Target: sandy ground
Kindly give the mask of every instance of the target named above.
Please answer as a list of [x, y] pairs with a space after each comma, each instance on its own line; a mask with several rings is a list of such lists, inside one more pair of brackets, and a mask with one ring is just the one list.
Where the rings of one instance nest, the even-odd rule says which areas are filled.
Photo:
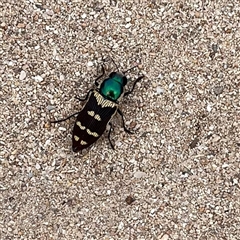
[[[240, 71], [240, 5], [238, 0], [210, 0], [130, 1], [105, 0], [101, 1], [66, 0], [46, 1], [2, 0], [0, 4], [0, 107], [1, 113], [0, 118], [0, 239], [135, 239], [181, 239], [240, 239], [240, 125], [240, 99], [239, 95]], [[108, 73], [116, 70], [111, 58], [115, 61], [119, 69], [123, 71], [137, 64], [138, 68], [127, 73], [128, 78], [133, 80], [144, 73], [145, 78], [137, 85], [133, 95], [125, 98], [120, 104], [125, 116], [126, 125], [134, 130], [135, 134], [129, 135], [123, 131], [120, 116], [113, 118], [114, 131], [111, 136], [116, 150], [111, 149], [106, 133], [91, 147], [81, 154], [74, 154], [71, 149], [71, 136], [74, 119], [58, 124], [49, 124], [49, 120], [62, 118], [80, 110], [83, 105], [73, 97], [84, 96], [93, 86], [94, 80], [100, 73], [99, 68], [104, 62]]]

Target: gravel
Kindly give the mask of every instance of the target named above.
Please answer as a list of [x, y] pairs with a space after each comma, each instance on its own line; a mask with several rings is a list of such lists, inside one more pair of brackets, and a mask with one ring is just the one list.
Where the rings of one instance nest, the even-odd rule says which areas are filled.
[[[240, 102], [239, 98], [240, 68], [240, 9], [238, 0], [208, 1], [130, 1], [105, 0], [101, 1], [64, 1], [28, 0], [23, 1], [3, 0], [0, 4], [0, 97], [1, 101], [0, 166], [0, 239], [162, 239], [240, 239], [240, 123]], [[94, 84], [94, 80], [99, 74], [103, 63], [109, 72], [117, 70], [112, 58], [121, 72], [137, 64], [138, 68], [128, 71], [127, 76], [134, 80], [143, 73], [146, 77], [137, 85], [134, 93], [123, 100], [121, 104], [127, 123], [137, 133], [129, 135], [123, 131], [120, 116], [113, 118], [114, 131], [111, 136], [116, 149], [112, 150], [105, 134], [91, 147], [82, 153], [74, 154], [71, 149], [71, 135], [74, 119], [57, 124], [50, 124], [49, 120], [60, 119], [80, 110], [82, 106], [74, 96], [84, 96]]]

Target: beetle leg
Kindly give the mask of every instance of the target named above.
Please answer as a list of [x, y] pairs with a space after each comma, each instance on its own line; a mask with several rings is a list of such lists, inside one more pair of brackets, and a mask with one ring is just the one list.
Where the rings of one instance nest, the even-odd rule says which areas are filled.
[[139, 82], [143, 77], [144, 79], [144, 76], [140, 76], [140, 77], [137, 78], [139, 79], [136, 79], [133, 85], [131, 90], [124, 93], [124, 96], [126, 96], [132, 93], [134, 89], [137, 82]]
[[95, 85], [98, 86], [99, 86], [98, 80], [104, 76], [105, 72], [104, 66], [102, 64], [102, 74], [100, 76], [95, 79]]
[[132, 132], [128, 129], [126, 128], [123, 114], [119, 108], [117, 111], [120, 115], [122, 119], [124, 131], [130, 134], [133, 134], [133, 132]]
[[50, 123], [57, 123], [65, 121], [75, 116], [76, 115], [80, 113], [78, 112], [75, 113], [71, 115], [66, 118], [54, 121], [50, 121]]
[[111, 141], [110, 136], [111, 132], [113, 128], [112, 127], [112, 123], [109, 122], [110, 128], [108, 134], [108, 139], [111, 146], [114, 151], [115, 149]]
[[86, 101], [88, 99], [89, 95], [93, 90], [92, 88], [91, 90], [89, 90], [85, 98], [76, 97], [74, 97], [80, 101]]

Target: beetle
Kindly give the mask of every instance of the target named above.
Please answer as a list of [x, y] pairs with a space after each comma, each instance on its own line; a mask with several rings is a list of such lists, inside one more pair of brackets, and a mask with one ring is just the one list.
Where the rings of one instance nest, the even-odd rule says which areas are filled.
[[110, 136], [112, 129], [111, 118], [117, 113], [121, 116], [123, 124], [124, 131], [128, 133], [133, 133], [126, 128], [123, 114], [119, 107], [119, 103], [122, 98], [132, 93], [137, 83], [144, 77], [143, 75], [137, 78], [134, 82], [131, 90], [125, 92], [125, 87], [128, 82], [128, 78], [124, 74], [131, 69], [129, 69], [123, 73], [119, 72], [111, 72], [108, 77], [103, 80], [101, 84], [98, 83], [98, 80], [102, 78], [105, 74], [105, 70], [102, 65], [102, 74], [95, 79], [95, 84], [96, 88], [90, 89], [87, 94], [85, 98], [75, 97], [80, 101], [86, 101], [86, 102], [81, 111], [77, 112], [66, 118], [54, 121], [51, 121], [51, 123], [58, 123], [64, 121], [73, 117], [77, 115], [77, 117], [73, 128], [72, 139], [72, 149], [74, 152], [78, 152], [88, 147], [98, 140], [106, 129], [108, 123], [110, 127], [108, 134], [108, 140], [113, 150], [114, 147], [111, 141]]

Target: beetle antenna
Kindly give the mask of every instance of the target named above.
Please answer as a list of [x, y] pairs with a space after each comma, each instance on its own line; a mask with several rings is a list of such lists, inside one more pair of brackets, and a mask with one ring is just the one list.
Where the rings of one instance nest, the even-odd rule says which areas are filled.
[[[138, 67], [139, 64], [137, 64], [132, 67], [123, 72], [124, 75], [129, 71], [137, 67]], [[116, 68], [119, 73], [119, 67], [118, 66], [112, 57], [110, 55], [110, 57]]]
[[116, 68], [119, 73], [119, 69], [118, 66], [112, 57], [110, 57]]
[[130, 68], [123, 72], [124, 75], [129, 71], [137, 67], [138, 65], [137, 63], [136, 65]]

